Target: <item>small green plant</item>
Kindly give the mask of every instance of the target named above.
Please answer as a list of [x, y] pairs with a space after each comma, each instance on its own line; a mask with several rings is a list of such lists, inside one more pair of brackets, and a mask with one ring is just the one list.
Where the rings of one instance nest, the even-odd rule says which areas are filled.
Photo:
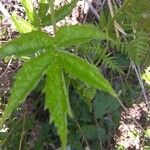
[[[24, 102], [29, 93], [34, 90], [41, 79], [45, 81], [42, 84], [45, 101], [45, 109], [48, 109], [50, 113], [50, 122], [54, 122], [61, 140], [63, 149], [65, 149], [67, 141], [67, 125], [69, 130], [68, 138], [68, 142], [71, 148], [81, 149], [90, 142], [90, 149], [104, 149], [106, 143], [112, 140], [109, 131], [114, 131], [118, 125], [120, 114], [119, 103], [112, 97], [117, 97], [109, 82], [103, 77], [98, 68], [102, 68], [106, 74], [110, 77], [111, 81], [118, 80], [115, 88], [120, 90], [121, 96], [125, 98], [125, 103], [128, 104], [127, 98], [133, 101], [134, 97], [138, 92], [133, 89], [133, 82], [129, 83], [127, 77], [132, 79], [131, 70], [127, 70], [131, 61], [138, 66], [143, 65], [150, 66], [149, 59], [150, 54], [149, 50], [149, 23], [144, 21], [149, 16], [150, 2], [147, 0], [125, 0], [121, 6], [117, 5], [116, 1], [112, 1], [113, 5], [114, 16], [111, 15], [109, 7], [105, 7], [100, 14], [100, 22], [95, 26], [87, 24], [85, 25], [80, 25], [57, 27], [56, 23], [71, 13], [78, 0], [73, 0], [69, 3], [59, 8], [54, 9], [53, 1], [47, 0], [39, 0], [37, 9], [32, 5], [32, 1], [26, 0], [20, 0], [26, 11], [27, 19], [22, 18], [13, 12], [12, 16], [12, 20], [16, 28], [21, 33], [19, 37], [0, 47], [0, 58], [8, 57], [13, 55], [17, 58], [27, 57], [28, 58], [15, 76], [16, 80], [11, 90], [11, 95], [5, 110], [0, 121], [1, 128], [6, 119], [10, 116], [14, 109]], [[47, 132], [42, 136], [40, 135], [35, 145], [35, 150], [37, 147], [41, 150], [43, 140], [50, 138], [49, 131], [49, 125], [46, 121], [46, 129], [44, 124], [40, 132]], [[51, 37], [47, 33], [43, 32], [43, 27], [52, 25], [55, 34]], [[149, 84], [149, 70], [146, 71], [142, 78]], [[117, 149], [125, 149], [121, 144]], [[85, 144], [81, 143], [81, 138], [85, 140]], [[123, 75], [128, 71], [128, 76], [126, 77]], [[75, 118], [66, 120], [68, 116]], [[105, 91], [103, 92], [97, 92], [97, 89]], [[17, 144], [19, 140], [19, 135], [18, 137], [15, 143]], [[120, 78], [122, 83], [120, 84], [118, 78]], [[119, 34], [117, 34], [116, 29], [118, 30]], [[91, 100], [94, 100], [92, 105]]]
[[[45, 11], [47, 4], [44, 8], [44, 13], [41, 9], [43, 8], [42, 2], [45, 2], [41, 0], [39, 12], [37, 14], [30, 1], [22, 0], [22, 4], [23, 4], [27, 13], [28, 21], [24, 20], [21, 18], [15, 15], [12, 16], [14, 22], [17, 28], [22, 34], [21, 36], [4, 45], [0, 49], [0, 57], [3, 58], [14, 55], [16, 57], [27, 56], [31, 59], [29, 61], [24, 63], [22, 67], [18, 72], [16, 76], [16, 80], [12, 89], [11, 90], [11, 95], [8, 101], [8, 104], [2, 116], [0, 124], [1, 128], [4, 122], [11, 114], [14, 109], [24, 102], [28, 94], [35, 88], [37, 84], [44, 75], [46, 75], [46, 82], [43, 91], [45, 94], [45, 109], [48, 109], [51, 114], [50, 122], [54, 121], [56, 128], [57, 126], [58, 133], [62, 142], [62, 148], [65, 149], [67, 141], [67, 115], [73, 116], [70, 106], [68, 98], [68, 92], [66, 86], [65, 75], [64, 73], [70, 74], [74, 77], [79, 79], [91, 86], [107, 92], [116, 98], [116, 94], [107, 80], [103, 76], [95, 66], [89, 63], [85, 60], [75, 55], [75, 54], [64, 51], [66, 47], [69, 47], [73, 45], [79, 45], [86, 42], [96, 39], [102, 40], [106, 39], [110, 40], [110, 38], [103, 32], [91, 25], [84, 25], [66, 26], [59, 28], [54, 37], [50, 37], [47, 33], [42, 32], [40, 28], [43, 24], [41, 26], [43, 16], [47, 12]], [[56, 12], [56, 20], [59, 20], [68, 14], [72, 7], [72, 3], [65, 6]], [[35, 58], [35, 53], [40, 54]], [[69, 8], [66, 13], [66, 7]]]

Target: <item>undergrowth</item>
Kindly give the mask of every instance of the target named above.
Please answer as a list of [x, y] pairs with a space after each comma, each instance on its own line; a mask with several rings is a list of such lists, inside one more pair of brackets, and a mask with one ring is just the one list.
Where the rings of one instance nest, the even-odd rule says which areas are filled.
[[[71, 13], [77, 2], [76, 0], [71, 1], [71, 3], [54, 10], [54, 3], [46, 0], [40, 0], [38, 8], [34, 8], [31, 1], [25, 0], [20, 0], [26, 11], [27, 20], [22, 18], [16, 14], [12, 14], [12, 20], [16, 28], [20, 34], [20, 36], [4, 45], [0, 49], [0, 57], [3, 58], [14, 55], [15, 58], [20, 59], [25, 56], [30, 60], [25, 60], [23, 66], [17, 74], [11, 94], [1, 120], [1, 128], [5, 120], [5, 127], [9, 129], [4, 133], [0, 131], [0, 145], [2, 149], [18, 149], [20, 150], [33, 149], [39, 150], [44, 149], [54, 149], [62, 147], [62, 149], [80, 150], [87, 148], [94, 150], [116, 149], [121, 150], [125, 149], [124, 145], [116, 145], [114, 136], [118, 127], [121, 116], [121, 111], [126, 112], [128, 107], [135, 103], [139, 103], [138, 99], [141, 92], [142, 93], [141, 100], [146, 100], [147, 107], [149, 111], [145, 85], [141, 77], [141, 72], [150, 65], [149, 57], [150, 55], [150, 26], [148, 25], [150, 18], [150, 0], [126, 0], [120, 4], [115, 1], [106, 1], [99, 15], [99, 22], [95, 21], [92, 25], [88, 22], [83, 25], [73, 25], [61, 27], [57, 27], [56, 23]], [[143, 147], [148, 148], [150, 135], [149, 132], [149, 117], [147, 117], [143, 127], [137, 120], [132, 118], [133, 122], [142, 128], [142, 136], [144, 143]], [[47, 33], [43, 32], [43, 27], [52, 25], [53, 29], [53, 36], [49, 36]], [[149, 84], [149, 71], [146, 70], [143, 78]], [[20, 105], [22, 102], [26, 107]], [[28, 109], [31, 104], [32, 108]]]

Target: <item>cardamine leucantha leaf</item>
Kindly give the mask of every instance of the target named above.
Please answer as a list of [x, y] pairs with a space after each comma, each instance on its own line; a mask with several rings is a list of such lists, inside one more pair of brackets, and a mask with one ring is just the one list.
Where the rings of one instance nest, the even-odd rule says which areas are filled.
[[52, 61], [54, 61], [53, 56], [53, 54], [52, 54], [47, 53], [43, 55], [31, 60], [25, 64], [23, 66], [18, 72], [16, 75], [16, 80], [13, 87], [12, 87], [11, 91], [11, 95], [9, 99], [8, 100], [8, 104], [5, 109], [1, 119], [0, 122], [0, 127], [1, 127], [5, 120], [10, 116], [12, 112], [20, 103], [24, 102], [27, 96], [33, 89], [37, 84], [41, 78], [48, 66], [51, 65]]
[[53, 64], [53, 65], [49, 67], [46, 74], [47, 76], [46, 84], [45, 85], [44, 92], [46, 96], [45, 105], [45, 109], [48, 109], [50, 112], [50, 116], [51, 122], [53, 121], [56, 127], [62, 143], [62, 146], [63, 150], [65, 150], [66, 145], [67, 141], [67, 115], [71, 115], [70, 107], [69, 103], [68, 94], [66, 88], [63, 72], [61, 68], [58, 64]]
[[85, 83], [90, 85], [101, 90], [105, 91], [109, 93], [113, 96], [116, 97], [116, 93], [115, 92], [108, 81], [107, 81], [97, 68], [93, 65], [92, 65], [83, 59], [75, 55], [65, 51], [59, 51], [60, 62], [63, 66], [66, 71], [70, 73], [74, 76], [85, 82]]
[[20, 56], [33, 54], [39, 50], [53, 47], [54, 44], [53, 39], [54, 38], [49, 37], [49, 35], [43, 32], [38, 31], [34, 31], [29, 33], [23, 34], [19, 37], [18, 38], [13, 40], [6, 44], [2, 45], [2, 48], [0, 48], [0, 58], [3, 57], [15, 55], [16, 56]]

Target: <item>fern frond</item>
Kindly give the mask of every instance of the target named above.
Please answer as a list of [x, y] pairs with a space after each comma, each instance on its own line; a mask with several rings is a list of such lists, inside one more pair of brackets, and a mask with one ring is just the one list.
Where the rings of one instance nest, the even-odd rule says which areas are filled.
[[89, 58], [93, 60], [94, 63], [95, 61], [97, 65], [100, 64], [100, 65], [104, 65], [105, 67], [110, 69], [115, 72], [122, 73], [123, 73], [122, 69], [121, 68], [117, 62], [115, 58], [116, 57], [113, 57], [111, 52], [109, 52], [98, 44], [99, 43], [94, 42], [94, 43], [86, 45], [85, 47], [85, 45], [79, 50], [82, 55], [84, 55]]
[[123, 18], [130, 17], [135, 20], [139, 19], [142, 15], [145, 12], [150, 10], [150, 1], [148, 0], [126, 0], [123, 5], [119, 8], [118, 13], [117, 11], [114, 17], [115, 20], [121, 19], [122, 20]]
[[110, 56], [113, 54], [110, 53], [106, 54], [108, 53], [104, 53], [103, 57], [104, 56], [102, 59], [102, 64], [106, 66], [108, 68], [114, 71], [114, 72], [123, 73], [123, 71], [117, 62], [115, 58], [116, 57]]
[[146, 56], [149, 44], [148, 46], [148, 37], [146, 32], [142, 31], [138, 31], [135, 36], [135, 39], [131, 40], [127, 45], [126, 47], [126, 51], [128, 55], [133, 62], [138, 65], [142, 63], [143, 63], [144, 59]]

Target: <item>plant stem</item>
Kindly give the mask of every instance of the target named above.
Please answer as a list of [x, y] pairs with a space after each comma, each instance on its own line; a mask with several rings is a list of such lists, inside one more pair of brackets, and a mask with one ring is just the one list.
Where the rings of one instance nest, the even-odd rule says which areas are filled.
[[56, 32], [57, 31], [56, 26], [55, 14], [54, 5], [54, 0], [49, 0], [50, 4], [50, 5], [51, 19], [53, 28], [54, 36]]
[[132, 65], [134, 69], [137, 76], [137, 78], [141, 87], [144, 98], [148, 108], [149, 111], [150, 109], [150, 107], [148, 99], [146, 95], [145, 87], [144, 86], [143, 82], [141, 78], [141, 74], [140, 67], [135, 68], [137, 67], [135, 65], [132, 61]]
[[80, 125], [78, 121], [75, 119], [76, 124], [82, 135], [85, 142], [85, 143], [89, 149], [90, 150], [90, 146], [87, 139], [85, 138]]
[[[108, 0], [108, 5], [110, 12], [110, 13], [113, 19], [114, 15], [113, 7], [111, 1], [112, 0]], [[114, 21], [114, 26], [117, 38], [119, 39], [119, 32], [116, 25], [117, 23], [115, 19]]]
[[20, 140], [19, 145], [19, 150], [23, 149], [22, 148], [23, 137], [25, 132], [25, 119], [26, 115], [25, 117], [26, 113], [26, 111], [23, 118], [23, 126]]
[[128, 0], [124, 1], [124, 2], [120, 8], [118, 10], [111, 20], [109, 21], [107, 25], [103, 30], [105, 30], [109, 28], [114, 21], [121, 13], [124, 9], [131, 1], [132, 0]]

